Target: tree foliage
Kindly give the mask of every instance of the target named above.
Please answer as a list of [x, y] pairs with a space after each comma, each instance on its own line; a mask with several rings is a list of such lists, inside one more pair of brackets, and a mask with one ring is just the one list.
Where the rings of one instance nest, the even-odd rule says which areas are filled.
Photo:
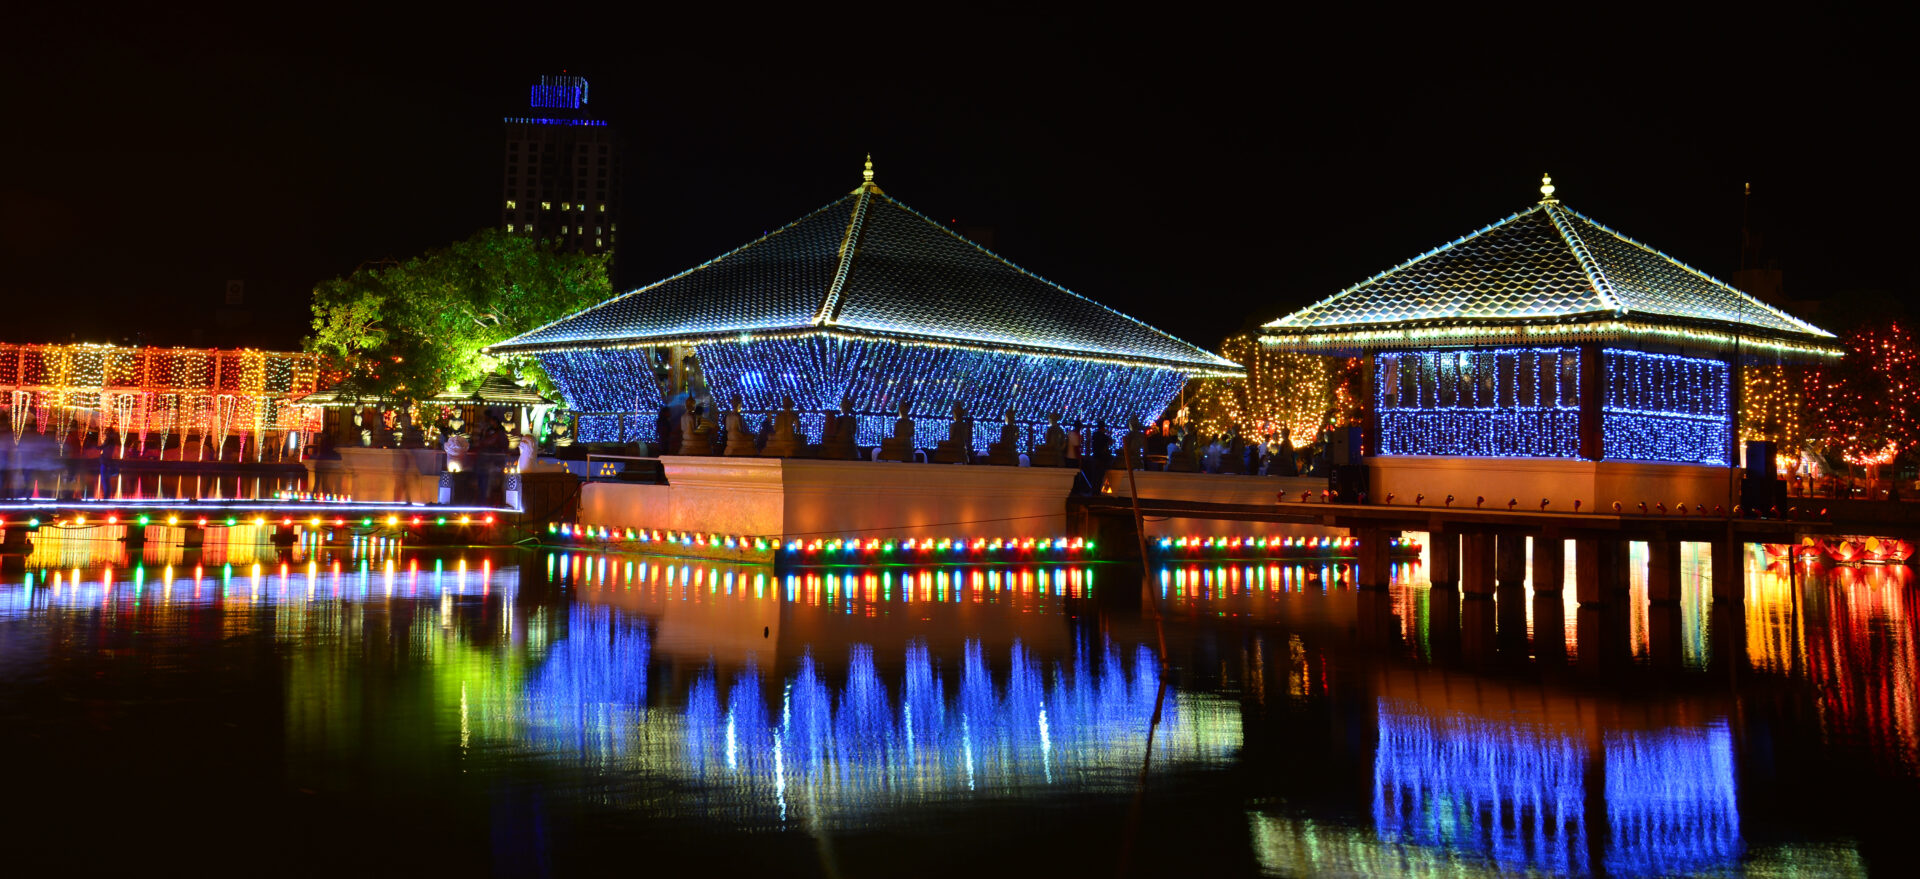
[[1920, 439], [1920, 359], [1912, 334], [1896, 321], [1868, 323], [1844, 337], [1845, 356], [1836, 364], [1820, 368], [1813, 377], [1812, 404], [1818, 433], [1829, 449], [1850, 461], [1866, 461], [1911, 449]]
[[1222, 345], [1222, 354], [1246, 367], [1247, 379], [1198, 379], [1188, 387], [1187, 418], [1205, 436], [1221, 435], [1230, 430], [1246, 435], [1263, 437], [1287, 428], [1296, 443], [1309, 443], [1329, 416], [1345, 424], [1349, 408], [1356, 405], [1347, 389], [1358, 376], [1358, 362], [1340, 358], [1270, 350], [1261, 345], [1253, 333], [1230, 336]]
[[611, 295], [606, 256], [561, 252], [550, 243], [502, 232], [497, 227], [397, 264], [363, 266], [348, 276], [321, 282], [313, 291], [313, 335], [306, 340], [307, 349], [321, 355], [326, 367], [344, 374], [342, 386], [357, 393], [417, 401], [510, 367], [518, 380], [552, 394], [551, 382], [531, 359], [508, 361], [482, 354], [481, 349], [602, 301]]

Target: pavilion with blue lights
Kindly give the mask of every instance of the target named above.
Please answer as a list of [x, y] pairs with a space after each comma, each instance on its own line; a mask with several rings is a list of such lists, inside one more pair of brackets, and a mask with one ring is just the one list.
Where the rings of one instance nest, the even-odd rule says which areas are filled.
[[1560, 204], [1547, 177], [1536, 205], [1263, 326], [1261, 342], [1276, 350], [1363, 357], [1370, 400], [1365, 445], [1369, 456], [1506, 457], [1728, 466], [1734, 461], [1739, 365], [1756, 360], [1820, 361], [1840, 355], [1833, 336]]
[[[490, 347], [492, 354], [536, 355], [572, 409], [581, 414], [580, 437], [587, 441], [656, 440], [656, 415], [665, 403], [658, 369], [689, 351], [717, 404], [739, 395], [748, 414], [772, 413], [790, 396], [809, 436], [818, 437], [825, 414], [848, 400], [861, 419], [860, 444], [876, 445], [906, 403], [923, 443], [945, 437], [955, 402], [981, 422], [999, 421], [1010, 406], [1021, 424], [1044, 424], [1048, 414], [1123, 429], [1130, 418], [1156, 418], [1192, 376], [1242, 376], [1241, 366], [1027, 272], [886, 195], [874, 184], [869, 160], [859, 187], [828, 205], [716, 259]], [[996, 432], [981, 429], [974, 434], [977, 452]]]

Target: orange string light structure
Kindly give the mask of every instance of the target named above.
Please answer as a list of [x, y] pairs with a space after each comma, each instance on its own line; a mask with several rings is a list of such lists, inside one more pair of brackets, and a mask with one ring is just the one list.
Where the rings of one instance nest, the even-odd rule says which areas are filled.
[[1188, 418], [1204, 436], [1222, 435], [1230, 428], [1244, 434], [1263, 436], [1287, 428], [1296, 444], [1311, 443], [1330, 413], [1337, 423], [1347, 423], [1346, 414], [1358, 408], [1349, 386], [1357, 364], [1344, 358], [1279, 351], [1263, 348], [1253, 334], [1239, 334], [1224, 341], [1221, 354], [1247, 368], [1247, 378], [1212, 378], [1196, 380], [1189, 394]]
[[242, 454], [258, 459], [269, 435], [318, 430], [319, 409], [289, 402], [314, 390], [320, 373], [315, 356], [308, 354], [267, 351], [113, 346], [90, 344], [0, 344], [0, 408], [5, 410], [15, 442], [30, 427], [64, 444], [72, 431], [116, 431], [121, 453], [146, 450], [154, 437], [161, 455], [184, 452], [189, 442], [198, 439], [198, 456], [220, 449], [230, 437], [240, 437]]

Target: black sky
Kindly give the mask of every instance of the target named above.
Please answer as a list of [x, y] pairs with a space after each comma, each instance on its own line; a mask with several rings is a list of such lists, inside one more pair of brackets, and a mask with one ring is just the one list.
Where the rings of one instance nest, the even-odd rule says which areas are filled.
[[[626, 144], [619, 281], [638, 286], [713, 257], [849, 191], [869, 150], [886, 192], [931, 216], [995, 228], [997, 251], [1034, 272], [1210, 348], [1231, 332], [1270, 319], [1532, 204], [1541, 171], [1552, 171], [1566, 204], [1721, 278], [1738, 268], [1743, 182], [1755, 184], [1757, 216], [1794, 297], [1832, 299], [1829, 324], [1906, 302], [1916, 289], [1904, 195], [1913, 94], [1894, 23], [1854, 18], [1674, 18], [1670, 11], [1586, 7], [1562, 21], [1531, 12], [1469, 20], [1445, 11], [1407, 22], [1391, 7], [1357, 7], [1339, 18], [1277, 7], [1234, 14], [1172, 7], [1006, 13], [980, 7], [814, 8], [775, 17], [748, 7], [681, 8], [523, 5], [504, 11], [401, 12], [381, 7], [58, 13], [11, 9], [4, 98], [11, 123], [0, 137], [0, 340], [298, 345], [312, 284], [374, 258], [408, 256], [498, 221], [502, 117], [523, 107], [529, 82], [564, 68], [589, 77], [596, 112], [613, 120]], [[212, 314], [228, 278], [246, 279], [252, 322], [239, 330], [219, 327]]]

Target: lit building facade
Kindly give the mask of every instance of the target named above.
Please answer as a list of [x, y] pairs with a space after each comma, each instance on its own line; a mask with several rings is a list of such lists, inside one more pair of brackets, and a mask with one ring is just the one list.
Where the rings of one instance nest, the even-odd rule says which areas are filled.
[[1539, 204], [1263, 326], [1261, 341], [1269, 350], [1360, 357], [1365, 366], [1366, 453], [1375, 456], [1515, 457], [1727, 466], [1734, 462], [1740, 367], [1750, 362], [1821, 361], [1840, 354], [1831, 334], [1720, 282], [1559, 203], [1546, 179]]
[[1191, 376], [1242, 376], [1240, 366], [1027, 272], [886, 195], [873, 183], [870, 163], [859, 188], [798, 220], [716, 259], [492, 347], [493, 354], [535, 354], [580, 418], [580, 437], [587, 441], [656, 440], [655, 415], [664, 404], [661, 372], [684, 361], [696, 364], [714, 402], [741, 396], [749, 413], [770, 413], [791, 397], [808, 436], [819, 437], [824, 415], [848, 399], [861, 418], [861, 444], [877, 444], [906, 403], [922, 444], [946, 437], [952, 408], [958, 402], [982, 425], [973, 432], [977, 450], [999, 435], [993, 426], [1010, 406], [1023, 426], [1042, 427], [1049, 412], [1089, 424], [1102, 420], [1117, 432], [1132, 418], [1156, 418]]
[[585, 77], [565, 75], [543, 77], [531, 87], [528, 108], [522, 115], [505, 118], [502, 223], [509, 232], [555, 241], [562, 249], [588, 253], [610, 252], [616, 242], [620, 172], [615, 134], [605, 121], [588, 113], [589, 86]]

